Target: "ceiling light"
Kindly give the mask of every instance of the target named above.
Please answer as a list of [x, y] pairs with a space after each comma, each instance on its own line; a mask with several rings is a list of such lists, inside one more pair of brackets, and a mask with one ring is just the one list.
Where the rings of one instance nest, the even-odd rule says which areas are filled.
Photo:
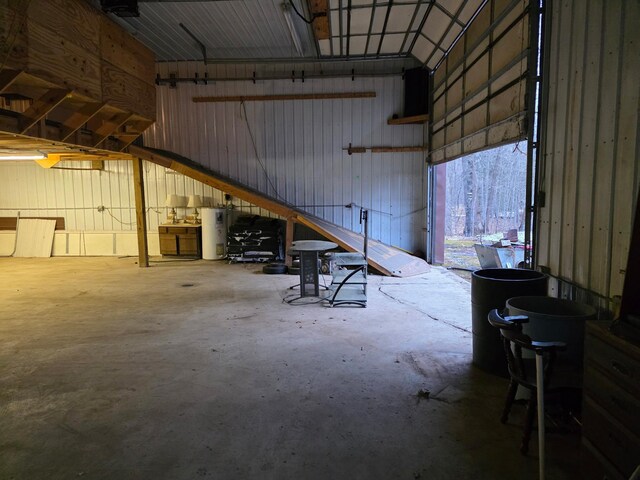
[[286, 2], [281, 5], [286, 24], [290, 33], [290, 36], [298, 55], [303, 56], [303, 51], [301, 41], [299, 36], [295, 28], [291, 14], [290, 7]]
[[47, 158], [46, 154], [38, 153], [21, 154], [17, 153], [9, 153], [7, 154], [0, 154], [0, 160], [41, 160]]

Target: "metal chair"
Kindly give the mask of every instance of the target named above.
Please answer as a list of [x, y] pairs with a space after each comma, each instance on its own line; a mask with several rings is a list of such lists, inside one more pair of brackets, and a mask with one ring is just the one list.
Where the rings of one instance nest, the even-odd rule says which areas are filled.
[[575, 403], [579, 403], [580, 394], [582, 386], [582, 374], [570, 365], [557, 362], [558, 352], [564, 350], [567, 345], [563, 342], [541, 342], [533, 340], [522, 332], [522, 325], [530, 320], [525, 316], [502, 317], [495, 308], [488, 314], [488, 320], [491, 325], [500, 330], [507, 359], [510, 382], [504, 407], [501, 418], [501, 423], [506, 423], [519, 386], [523, 387], [530, 391], [530, 397], [527, 403], [526, 417], [520, 451], [525, 455], [528, 451], [528, 446], [533, 426], [536, 410], [537, 395], [535, 359], [523, 356], [523, 350], [528, 351], [542, 355], [544, 376], [543, 391], [545, 398], [554, 396], [559, 399], [564, 412], [569, 412]]

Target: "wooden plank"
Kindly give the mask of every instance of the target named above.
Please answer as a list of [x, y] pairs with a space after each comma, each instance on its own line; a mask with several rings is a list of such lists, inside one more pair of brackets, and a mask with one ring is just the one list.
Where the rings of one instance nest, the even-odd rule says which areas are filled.
[[330, 28], [328, 16], [329, 9], [328, 0], [309, 0], [309, 9], [314, 19], [312, 25], [314, 36], [316, 40], [326, 40], [330, 38]]
[[339, 99], [376, 98], [376, 92], [367, 91], [365, 92], [352, 92], [330, 93], [300, 94], [263, 95], [237, 96], [211, 96], [193, 97], [193, 103], [199, 103], [235, 102], [260, 101], [296, 100], [316, 100]]
[[101, 18], [100, 25], [100, 50], [103, 62], [107, 62], [114, 66], [116, 66], [139, 80], [150, 85], [155, 85], [155, 56], [153, 52], [141, 43], [133, 38], [128, 32], [105, 16]]
[[11, 6], [7, 5], [7, 2], [0, 2], [0, 66], [18, 70], [23, 70], [27, 67], [28, 47], [26, 21], [26, 15], [28, 3], [23, 2], [18, 9], [16, 2], [9, 2]]
[[186, 159], [182, 160], [177, 160], [172, 156], [138, 146], [132, 145], [127, 149], [129, 153], [146, 160], [174, 170], [180, 173], [233, 196], [287, 218], [297, 213], [292, 209], [258, 192], [242, 186], [230, 179], [223, 178], [210, 171], [198, 164], [191, 162]]
[[1, 93], [8, 89], [18, 77], [22, 72], [18, 70], [6, 69], [2, 69], [0, 72], [0, 93]]
[[[425, 261], [404, 251], [371, 239], [368, 243], [368, 264], [387, 276], [406, 277], [428, 272], [430, 267]], [[304, 214], [298, 214], [296, 218], [298, 222], [303, 224], [323, 235], [327, 239], [336, 243], [344, 249], [353, 252], [362, 252], [364, 236], [333, 224], [319, 218]]]
[[138, 158], [133, 161], [133, 176], [135, 197], [136, 213], [136, 224], [138, 247], [138, 264], [141, 268], [149, 266], [146, 220], [146, 213], [144, 189], [144, 183], [142, 159]]
[[387, 125], [394, 125], [417, 124], [421, 124], [426, 123], [429, 119], [429, 114], [424, 114], [422, 115], [418, 115], [405, 117], [395, 118], [391, 118], [387, 120]]
[[65, 141], [70, 138], [73, 134], [100, 111], [105, 105], [104, 103], [93, 102], [86, 104], [78, 110], [74, 110], [68, 113], [60, 122], [62, 124], [61, 131], [61, 141]]
[[100, 59], [97, 51], [90, 52], [58, 35], [55, 31], [50, 30], [37, 22], [29, 19], [28, 24], [29, 38], [29, 50], [27, 72], [34, 75], [48, 80], [60, 86], [75, 91], [80, 94], [96, 100], [100, 99], [102, 94], [101, 85]]
[[[361, 251], [363, 242], [363, 236], [356, 233], [330, 223], [289, 206], [228, 178], [223, 177], [208, 169], [185, 158], [172, 153], [131, 145], [127, 151], [132, 155], [163, 166], [217, 189], [228, 193], [237, 198], [284, 217], [303, 223], [349, 251]], [[396, 248], [374, 241], [370, 241], [370, 264], [384, 274], [398, 276], [408, 276], [426, 272], [429, 268], [428, 264], [421, 259]]]
[[423, 146], [408, 146], [400, 147], [382, 146], [370, 147], [350, 146], [343, 150], [347, 151], [349, 155], [366, 153], [367, 149], [373, 153], [409, 153], [422, 152], [427, 150], [427, 148]]
[[397, 147], [381, 146], [376, 147], [370, 147], [370, 151], [373, 153], [407, 153], [422, 152], [426, 150], [426, 147], [422, 146], [413, 146]]
[[[294, 239], [295, 221], [295, 217], [288, 217], [286, 221], [285, 242], [285, 252], [289, 252]], [[292, 266], [292, 257], [286, 253], [285, 258], [285, 262], [287, 266]]]
[[101, 15], [85, 1], [79, 0], [30, 0], [28, 13], [30, 21], [35, 21], [43, 27], [69, 42], [71, 42], [86, 52], [98, 53], [100, 45], [99, 31]]
[[42, 119], [57, 106], [64, 101], [64, 100], [71, 91], [64, 89], [51, 89], [35, 101], [33, 103], [30, 108], [21, 115], [19, 124], [20, 126], [20, 133], [23, 134], [29, 130], [33, 126]]
[[114, 66], [107, 62], [103, 62], [101, 67], [102, 75], [102, 101], [122, 110], [130, 111], [147, 119], [155, 121], [156, 115], [156, 91], [155, 86], [142, 81], [118, 67]]
[[147, 121], [140, 121], [136, 123], [136, 127], [138, 131], [130, 133], [116, 133], [112, 135], [118, 139], [121, 145], [120, 151], [123, 151], [131, 144], [150, 126], [154, 123], [151, 119]]
[[126, 112], [113, 115], [109, 120], [105, 121], [97, 128], [94, 131], [93, 147], [97, 147], [99, 145], [110, 135], [115, 132], [131, 118], [133, 114]]
[[[0, 217], [0, 231], [15, 231], [17, 223], [17, 217]], [[65, 230], [65, 217], [19, 217], [22, 219], [35, 219], [56, 220], [55, 230]]]

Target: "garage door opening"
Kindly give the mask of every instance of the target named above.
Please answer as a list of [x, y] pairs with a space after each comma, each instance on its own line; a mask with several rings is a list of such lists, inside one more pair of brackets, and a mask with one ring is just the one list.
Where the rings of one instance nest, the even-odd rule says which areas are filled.
[[437, 176], [446, 178], [446, 185], [439, 199], [444, 206], [437, 209], [437, 214], [444, 216], [444, 266], [459, 272], [462, 277], [470, 279], [470, 271], [480, 268], [513, 268], [523, 264], [524, 254], [526, 204], [526, 183], [527, 163], [526, 142], [519, 142], [475, 153], [438, 166]]

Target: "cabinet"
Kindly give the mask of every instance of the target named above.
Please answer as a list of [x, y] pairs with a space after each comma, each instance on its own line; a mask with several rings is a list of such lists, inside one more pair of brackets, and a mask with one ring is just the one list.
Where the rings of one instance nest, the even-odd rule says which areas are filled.
[[[609, 330], [608, 325], [598, 322], [588, 322], [585, 343], [585, 373], [584, 384], [582, 456], [584, 478], [596, 480], [612, 479], [628, 479], [640, 463], [640, 383], [640, 345], [633, 341], [629, 341]], [[630, 327], [619, 323], [618, 328], [622, 330]]]
[[367, 276], [367, 259], [363, 254], [357, 253], [334, 253], [332, 260], [334, 265], [331, 284], [329, 288], [330, 292], [329, 300], [331, 306], [347, 304], [358, 305], [366, 308], [367, 294], [366, 296]]
[[201, 225], [178, 224], [174, 225], [160, 225], [158, 228], [159, 236], [160, 252], [162, 255], [183, 256], [201, 258], [202, 254]]

